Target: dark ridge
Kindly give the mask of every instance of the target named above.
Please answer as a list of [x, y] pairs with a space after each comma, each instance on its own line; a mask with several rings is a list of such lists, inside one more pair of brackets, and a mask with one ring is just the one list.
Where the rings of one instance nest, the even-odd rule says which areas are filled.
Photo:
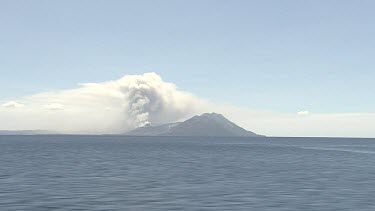
[[183, 122], [173, 123], [156, 126], [151, 126], [141, 127], [126, 133], [124, 135], [135, 136], [210, 136], [231, 137], [235, 136], [248, 137], [258, 137], [262, 136], [253, 132], [245, 130], [229, 120], [224, 117], [223, 115], [215, 113], [205, 113], [199, 116], [195, 116]]

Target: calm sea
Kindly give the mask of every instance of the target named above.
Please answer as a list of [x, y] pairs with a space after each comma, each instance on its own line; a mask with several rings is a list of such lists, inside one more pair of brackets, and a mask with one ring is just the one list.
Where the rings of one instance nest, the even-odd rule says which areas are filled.
[[0, 136], [0, 210], [11, 211], [34, 210], [38, 211], [49, 210], [254, 210], [288, 210], [306, 211], [311, 210], [375, 210], [375, 139], [303, 138], [202, 138], [148, 137], [94, 136], [49, 136]]

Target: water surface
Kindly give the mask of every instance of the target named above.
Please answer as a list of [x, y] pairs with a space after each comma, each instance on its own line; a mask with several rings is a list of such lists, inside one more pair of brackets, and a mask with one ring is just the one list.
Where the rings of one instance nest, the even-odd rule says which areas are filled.
[[375, 139], [303, 138], [216, 138], [148, 137], [96, 136], [67, 136], [63, 135], [53, 136], [0, 136], [0, 210], [125, 210], [287, 210], [375, 210], [375, 203], [373, 199], [375, 195]]

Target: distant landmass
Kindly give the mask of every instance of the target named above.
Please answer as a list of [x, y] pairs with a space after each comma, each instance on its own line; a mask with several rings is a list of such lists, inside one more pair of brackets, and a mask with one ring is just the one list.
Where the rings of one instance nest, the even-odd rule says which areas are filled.
[[[225, 118], [223, 115], [215, 113], [205, 113], [199, 116], [195, 116], [187, 120], [182, 122], [172, 123], [155, 126], [146, 126], [137, 128], [121, 135], [134, 136], [191, 136], [214, 137], [261, 137], [263, 136], [250, 131], [245, 130], [234, 123]], [[63, 134], [55, 131], [42, 130], [0, 130], [0, 135], [42, 135]]]
[[245, 130], [234, 123], [225, 118], [223, 115], [215, 113], [205, 113], [199, 116], [195, 116], [183, 122], [173, 123], [156, 126], [148, 126], [140, 127], [136, 129], [126, 133], [123, 135], [136, 136], [196, 136], [229, 137], [259, 137], [263, 136], [250, 131]]
[[38, 130], [14, 130], [16, 131], [8, 130], [0, 130], [0, 135], [42, 135], [53, 134], [57, 134], [59, 133], [54, 131]]

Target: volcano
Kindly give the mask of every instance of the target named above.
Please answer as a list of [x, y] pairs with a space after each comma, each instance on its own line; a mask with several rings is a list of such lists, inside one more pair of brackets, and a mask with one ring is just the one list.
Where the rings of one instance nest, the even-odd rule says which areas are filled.
[[220, 114], [214, 113], [205, 113], [199, 116], [195, 116], [185, 121], [181, 122], [165, 124], [157, 126], [146, 126], [137, 128], [124, 134], [124, 135], [135, 136], [191, 136], [214, 137], [259, 137], [263, 136], [250, 131], [244, 129], [229, 120]]

